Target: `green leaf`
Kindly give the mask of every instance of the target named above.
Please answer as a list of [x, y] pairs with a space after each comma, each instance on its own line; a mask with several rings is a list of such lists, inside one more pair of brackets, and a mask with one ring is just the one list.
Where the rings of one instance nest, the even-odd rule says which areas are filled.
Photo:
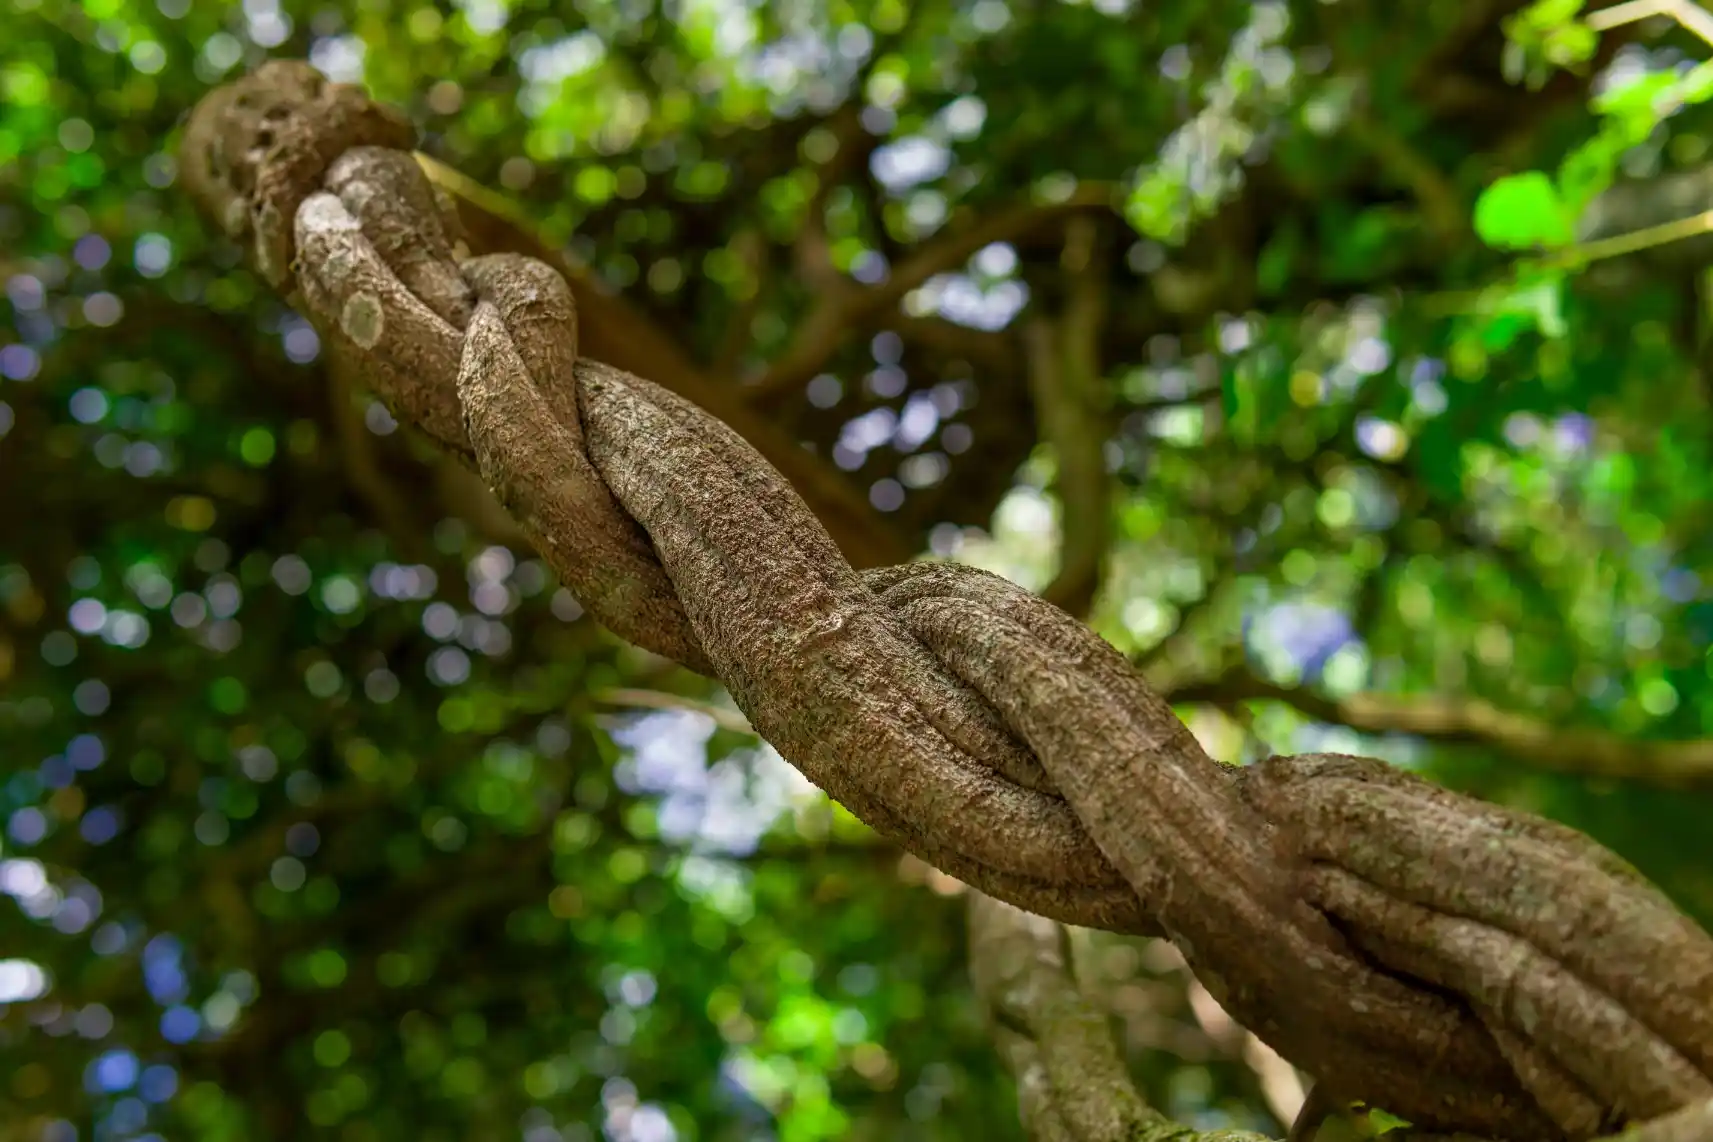
[[1519, 14], [1516, 19], [1519, 28], [1543, 31], [1555, 31], [1576, 20], [1585, 0], [1539, 0]]
[[1704, 102], [1713, 97], [1713, 62], [1704, 61], [1694, 67], [1681, 78], [1676, 95], [1686, 104], [1696, 104]]
[[1497, 248], [1528, 249], [1566, 245], [1573, 240], [1571, 219], [1551, 179], [1540, 170], [1502, 178], [1487, 188], [1477, 202], [1474, 213], [1475, 230], [1484, 241]]
[[1604, 129], [1570, 152], [1559, 166], [1559, 185], [1567, 210], [1578, 212], [1612, 184], [1618, 162], [1627, 146], [1614, 130]]
[[1518, 281], [1488, 291], [1481, 299], [1479, 311], [1492, 320], [1483, 336], [1491, 348], [1498, 349], [1508, 346], [1516, 335], [1532, 327], [1548, 338], [1562, 337], [1568, 331], [1562, 308], [1563, 278], [1560, 274], [1531, 274]]
[[1680, 83], [1676, 71], [1661, 71], [1642, 75], [1622, 85], [1615, 85], [1591, 99], [1591, 108], [1605, 115], [1642, 117], [1648, 120], [1648, 131], [1660, 120], [1659, 109], [1663, 97]]
[[1397, 1130], [1409, 1128], [1413, 1123], [1378, 1108], [1370, 1108], [1368, 1116], [1370, 1125], [1376, 1135], [1382, 1135]]

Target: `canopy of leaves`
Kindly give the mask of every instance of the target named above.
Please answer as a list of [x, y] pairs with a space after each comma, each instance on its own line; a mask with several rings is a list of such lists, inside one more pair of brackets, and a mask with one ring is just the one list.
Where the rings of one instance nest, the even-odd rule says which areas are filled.
[[[1638, 864], [1694, 915], [1713, 918], [1713, 751], [1694, 744], [1713, 723], [1713, 392], [1696, 244], [1596, 259], [1602, 239], [1707, 209], [1708, 48], [1669, 23], [1591, 31], [1574, 3], [1039, 0], [456, 0], [0, 0], [0, 894], [0, 1139], [747, 1140], [1021, 1138], [1014, 1098], [967, 985], [960, 887], [875, 839], [742, 730], [708, 685], [597, 631], [469, 480], [424, 449], [325, 360], [316, 336], [188, 205], [173, 160], [181, 117], [211, 87], [270, 56], [299, 56], [410, 111], [428, 154], [462, 173], [634, 310], [642, 341], [677, 350], [696, 380], [774, 422], [863, 497], [894, 549], [976, 561], [1059, 597], [1145, 666], [1213, 752], [1231, 761], [1311, 748], [1373, 753], [1584, 828]], [[1100, 961], [1139, 1082], [1162, 1111], [1197, 1125], [1277, 1129], [1301, 1089], [1154, 945], [1113, 944]], [[1678, 171], [1687, 197], [1661, 218], [1604, 192]]]

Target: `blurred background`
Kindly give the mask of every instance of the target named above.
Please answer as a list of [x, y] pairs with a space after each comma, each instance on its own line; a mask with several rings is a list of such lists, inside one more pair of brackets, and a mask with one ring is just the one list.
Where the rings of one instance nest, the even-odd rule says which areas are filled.
[[[348, 0], [0, 0], [0, 1112], [0, 1139], [734, 1140], [1022, 1138], [1014, 1096], [968, 984], [962, 887], [874, 837], [755, 739], [717, 687], [596, 630], [470, 476], [433, 453], [327, 362], [317, 337], [189, 206], [173, 154], [185, 114], [207, 90], [271, 57], [299, 57], [410, 112], [426, 153], [463, 175], [473, 230], [552, 251], [579, 286], [587, 345], [726, 416], [788, 472], [857, 566], [958, 558], [1045, 592], [1134, 658], [1221, 760], [1321, 749], [1367, 753], [1586, 830], [1636, 863], [1704, 924], [1713, 912], [1713, 553], [1708, 140], [1713, 20], [1693, 5], [1639, 1], [1591, 17], [1573, 0], [1085, 0]], [[1187, 1124], [1280, 1130], [1303, 1097], [1300, 1078], [1228, 1020], [1164, 944], [1103, 940], [1092, 980], [1146, 1095]]]

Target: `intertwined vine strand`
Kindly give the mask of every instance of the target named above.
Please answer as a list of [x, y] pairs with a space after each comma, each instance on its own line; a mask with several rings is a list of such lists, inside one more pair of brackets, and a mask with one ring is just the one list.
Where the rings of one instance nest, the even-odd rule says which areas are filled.
[[190, 119], [183, 151], [191, 191], [398, 415], [481, 474], [563, 580], [610, 630], [721, 680], [758, 731], [820, 787], [916, 854], [1003, 902], [1067, 922], [1170, 937], [1235, 1017], [1336, 1094], [1382, 1106], [1423, 1125], [1506, 1138], [1584, 1137], [1713, 1096], [1713, 942], [1611, 856], [1572, 832], [1454, 795], [1364, 758], [1275, 758], [1241, 771], [1215, 763], [1117, 652], [1068, 615], [992, 575], [930, 563], [857, 574], [785, 479], [726, 424], [654, 384], [578, 355], [575, 305], [552, 268], [516, 255], [464, 256], [454, 218], [407, 152], [409, 125], [353, 88], [328, 83], [304, 64], [280, 61], [211, 94]]

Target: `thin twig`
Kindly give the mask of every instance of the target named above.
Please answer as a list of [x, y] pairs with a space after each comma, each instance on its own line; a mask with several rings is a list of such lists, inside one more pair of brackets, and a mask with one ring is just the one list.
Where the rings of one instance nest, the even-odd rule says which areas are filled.
[[1657, 16], [1669, 17], [1706, 42], [1713, 46], [1713, 14], [1687, 0], [1629, 0], [1623, 3], [1591, 13], [1585, 19], [1588, 26], [1598, 32]]
[[1565, 265], [1605, 260], [1688, 239], [1713, 231], [1713, 209], [1692, 216], [1575, 246], [1548, 260], [1548, 265]]
[[1309, 718], [1371, 734], [1403, 733], [1439, 742], [1481, 744], [1546, 770], [1595, 778], [1636, 780], [1674, 788], [1713, 789], [1713, 739], [1635, 740], [1591, 727], [1557, 728], [1542, 721], [1502, 709], [1478, 699], [1362, 693], [1331, 699], [1306, 689], [1282, 686], [1241, 669], [1212, 682], [1175, 688], [1167, 696], [1174, 705], [1203, 703], [1222, 707], [1252, 701], [1275, 701], [1292, 707]]
[[683, 696], [657, 691], [633, 688], [607, 688], [590, 695], [596, 702], [611, 706], [669, 711], [682, 710], [702, 714], [712, 719], [720, 728], [746, 735], [755, 735], [756, 732], [741, 712]]

